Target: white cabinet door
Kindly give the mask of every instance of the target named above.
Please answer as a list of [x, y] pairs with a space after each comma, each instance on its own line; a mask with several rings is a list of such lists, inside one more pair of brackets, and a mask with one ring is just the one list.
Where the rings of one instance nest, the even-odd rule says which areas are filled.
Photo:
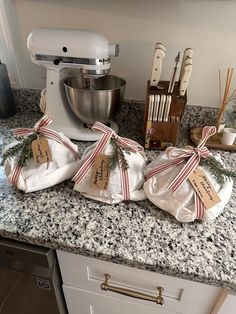
[[126, 301], [115, 298], [109, 297], [86, 291], [86, 290], [75, 288], [65, 285], [63, 285], [63, 289], [66, 301], [69, 314], [180, 314], [180, 312], [171, 311], [162, 309], [160, 305], [155, 304], [151, 307], [147, 301], [147, 305], [143, 305], [130, 301]]

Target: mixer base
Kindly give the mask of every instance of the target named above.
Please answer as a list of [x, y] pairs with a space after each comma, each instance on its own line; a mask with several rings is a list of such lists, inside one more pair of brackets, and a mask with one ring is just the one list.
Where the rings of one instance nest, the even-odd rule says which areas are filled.
[[[89, 128], [89, 129], [94, 125], [91, 124], [83, 123], [84, 128]], [[107, 123], [102, 123], [105, 125], [110, 128], [111, 128], [111, 123], [109, 122]]]

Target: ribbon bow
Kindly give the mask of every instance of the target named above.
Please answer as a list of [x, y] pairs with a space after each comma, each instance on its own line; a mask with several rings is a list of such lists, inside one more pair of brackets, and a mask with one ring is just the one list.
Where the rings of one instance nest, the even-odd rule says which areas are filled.
[[183, 163], [188, 157], [189, 159], [176, 178], [173, 180], [168, 188], [172, 188], [175, 191], [186, 179], [191, 172], [197, 167], [199, 163], [201, 158], [206, 158], [210, 156], [211, 152], [204, 146], [209, 137], [216, 133], [216, 129], [213, 125], [212, 127], [207, 126], [203, 128], [202, 137], [197, 147], [195, 148], [191, 146], [187, 146], [182, 148], [178, 148], [172, 147], [167, 148], [165, 152], [172, 161], [161, 165], [155, 168], [146, 175], [147, 180], [158, 173], [171, 167]]
[[77, 159], [80, 158], [80, 157], [77, 151], [61, 136], [56, 131], [46, 128], [45, 126], [49, 125], [52, 121], [49, 117], [45, 115], [40, 120], [36, 122], [34, 128], [19, 128], [13, 129], [13, 132], [14, 136], [19, 136], [23, 137], [28, 136], [34, 133], [43, 135], [48, 138], [56, 140], [56, 141], [69, 149]]
[[[210, 156], [211, 152], [204, 146], [210, 136], [214, 135], [216, 132], [216, 127], [212, 126], [204, 126], [202, 133], [202, 137], [197, 147], [188, 146], [180, 148], [171, 147], [167, 148], [165, 152], [172, 161], [158, 166], [149, 172], [146, 176], [146, 180], [150, 179], [153, 176], [173, 166], [178, 165], [184, 162], [188, 157], [189, 159], [177, 176], [171, 183], [168, 188], [176, 191], [180, 185], [184, 182], [192, 171], [197, 168], [201, 158], [206, 158]], [[196, 193], [195, 194], [195, 201], [197, 213], [197, 218], [202, 218], [204, 213], [204, 206]]]
[[170, 185], [169, 188], [173, 188], [174, 191], [183, 183], [191, 172], [195, 169], [196, 169], [202, 157], [205, 158], [209, 157], [212, 153], [204, 146], [210, 136], [214, 135], [216, 133], [216, 129], [213, 125], [212, 127], [204, 127], [203, 131], [202, 132], [202, 137], [197, 147], [193, 148], [192, 146], [188, 146], [181, 148], [177, 148], [171, 147], [167, 148], [166, 152], [169, 158], [172, 159], [178, 159], [183, 161], [187, 158], [190, 157], [189, 159], [183, 168], [178, 175], [173, 181]]
[[[80, 157], [78, 153], [72, 146], [69, 142], [68, 142], [59, 134], [57, 132], [47, 128], [45, 126], [49, 125], [52, 121], [49, 117], [45, 115], [40, 120], [36, 122], [34, 128], [16, 128], [12, 130], [15, 137], [26, 137], [31, 135], [32, 134], [40, 134], [46, 137], [54, 140], [66, 147], [70, 150], [75, 157], [77, 159], [81, 158]], [[14, 169], [12, 174], [11, 181], [12, 185], [16, 186], [22, 167], [21, 167], [17, 165]]]
[[[94, 165], [96, 157], [101, 154], [104, 149], [109, 142], [112, 137], [122, 146], [130, 149], [131, 151], [141, 153], [145, 158], [144, 148], [134, 141], [129, 139], [120, 137], [110, 128], [99, 122], [97, 122], [92, 126], [92, 130], [102, 132], [103, 134], [101, 138], [98, 142], [93, 152], [84, 159], [82, 164], [78, 171], [72, 180], [77, 184], [79, 184], [86, 174], [90, 168]], [[130, 199], [130, 190], [129, 185], [128, 174], [127, 169], [120, 167], [121, 175], [122, 193], [125, 200]]]
[[36, 123], [34, 127], [35, 128], [16, 128], [12, 130], [15, 137], [16, 136], [28, 136], [34, 133], [42, 133], [46, 130], [48, 129], [44, 128], [45, 126], [49, 125], [52, 121], [49, 117], [45, 115], [38, 121]]

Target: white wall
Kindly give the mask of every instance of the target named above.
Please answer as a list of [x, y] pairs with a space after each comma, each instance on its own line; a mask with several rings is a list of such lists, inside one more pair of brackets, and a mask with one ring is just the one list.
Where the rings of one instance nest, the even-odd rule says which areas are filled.
[[120, 46], [120, 57], [112, 59], [112, 73], [121, 76], [127, 80], [126, 98], [139, 99], [145, 99], [146, 83], [150, 76], [152, 59], [155, 42], [163, 42], [167, 48], [167, 53], [164, 63], [162, 79], [169, 79], [172, 70], [174, 58], [178, 51], [182, 52], [187, 47], [192, 47], [194, 51], [194, 65], [188, 93], [189, 103], [217, 107], [219, 103], [218, 82], [218, 68], [225, 69], [229, 66], [236, 66], [236, 1], [223, 1], [159, 0], [63, 0], [14, 0], [16, 11], [15, 24], [19, 23], [16, 31], [21, 43], [18, 47], [17, 55], [19, 55], [21, 72], [24, 87], [37, 88], [43, 88], [45, 84], [45, 70], [33, 64], [30, 60], [26, 46], [27, 35], [36, 27], [76, 28], [93, 29], [103, 34], [112, 42], [118, 42]]

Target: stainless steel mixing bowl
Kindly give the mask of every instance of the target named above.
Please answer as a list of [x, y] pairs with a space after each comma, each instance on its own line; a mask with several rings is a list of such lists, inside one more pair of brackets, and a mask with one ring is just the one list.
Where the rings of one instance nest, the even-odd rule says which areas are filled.
[[97, 78], [83, 78], [80, 76], [76, 76], [68, 78], [64, 81], [64, 84], [68, 101], [70, 106], [72, 110], [79, 119], [83, 122], [91, 125], [98, 121], [103, 123], [107, 123], [117, 112], [120, 105], [123, 99], [126, 82], [124, 79], [112, 75], [108, 75], [103, 77]]

